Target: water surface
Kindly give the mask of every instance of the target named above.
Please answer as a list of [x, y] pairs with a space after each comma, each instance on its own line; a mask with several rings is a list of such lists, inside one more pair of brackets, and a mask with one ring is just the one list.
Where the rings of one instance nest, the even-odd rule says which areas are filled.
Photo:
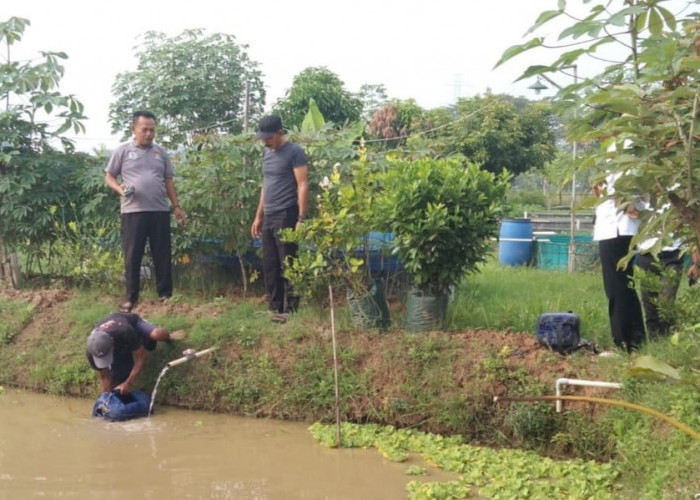
[[[103, 499], [264, 499], [406, 499], [405, 485], [416, 477], [405, 475], [409, 465], [424, 465], [417, 456], [404, 463], [387, 462], [375, 449], [328, 449], [318, 444], [307, 431], [308, 424], [245, 418], [157, 406], [153, 417], [121, 423], [112, 423], [90, 417], [93, 401], [14, 391], [0, 393], [0, 499], [50, 498]], [[417, 479], [425, 481], [445, 481], [456, 477], [428, 467], [429, 475]]]

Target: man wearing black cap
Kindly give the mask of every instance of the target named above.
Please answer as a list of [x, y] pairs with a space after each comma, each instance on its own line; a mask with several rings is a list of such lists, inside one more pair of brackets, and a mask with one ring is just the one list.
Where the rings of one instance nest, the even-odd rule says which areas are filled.
[[186, 334], [181, 330], [171, 333], [164, 329], [153, 325], [141, 318], [137, 314], [120, 312], [111, 314], [97, 322], [87, 339], [86, 357], [90, 365], [99, 372], [101, 392], [117, 391], [124, 395], [131, 393], [135, 379], [142, 370], [146, 359], [146, 353], [155, 349], [158, 341], [177, 340], [185, 338]]
[[308, 200], [307, 159], [303, 149], [297, 144], [287, 141], [280, 117], [272, 115], [261, 118], [256, 139], [261, 140], [265, 147], [262, 160], [263, 182], [260, 198], [255, 217], [251, 227], [251, 236], [261, 239], [263, 251], [263, 271], [269, 299], [269, 309], [276, 314], [284, 314], [296, 311], [299, 303], [299, 297], [294, 295], [289, 283], [283, 276], [283, 265], [286, 258], [296, 256], [296, 244], [282, 242], [279, 236], [279, 229], [295, 228], [304, 221], [307, 212]]

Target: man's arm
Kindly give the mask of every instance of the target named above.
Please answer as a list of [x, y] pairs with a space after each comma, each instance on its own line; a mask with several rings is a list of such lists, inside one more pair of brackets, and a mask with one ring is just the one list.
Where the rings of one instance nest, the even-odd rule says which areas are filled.
[[124, 197], [124, 188], [117, 180], [113, 175], [106, 171], [105, 177], [105, 181], [106, 185], [116, 192], [120, 196]]
[[109, 369], [105, 368], [98, 371], [100, 380], [100, 387], [102, 393], [109, 392], [114, 388], [112, 387], [113, 381], [111, 373]]
[[306, 217], [308, 205], [308, 167], [305, 165], [294, 168], [294, 174], [297, 184], [297, 192], [299, 211], [299, 218], [298, 224]]
[[165, 178], [165, 186], [167, 195], [171, 202], [173, 209], [175, 215], [179, 223], [183, 226], [187, 226], [187, 218], [185, 213], [182, 209], [179, 204], [178, 197], [173, 178]]
[[262, 188], [261, 188], [259, 200], [254, 220], [251, 225], [251, 236], [254, 238], [259, 238], [261, 234], [262, 225], [263, 217], [263, 209], [264, 205], [263, 192]]
[[132, 391], [135, 380], [144, 367], [147, 355], [146, 349], [142, 346], [132, 352], [134, 362], [132, 370], [126, 380], [121, 384], [115, 387], [114, 390], [126, 395], [131, 393]]

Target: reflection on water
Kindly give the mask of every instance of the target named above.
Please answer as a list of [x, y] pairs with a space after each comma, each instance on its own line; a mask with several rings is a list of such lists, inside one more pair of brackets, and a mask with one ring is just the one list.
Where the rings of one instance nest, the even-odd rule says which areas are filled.
[[[60, 398], [24, 392], [9, 391], [0, 395], [0, 499], [44, 498], [109, 499], [134, 498], [157, 499], [182, 498], [203, 499], [397, 499], [406, 497], [405, 485], [415, 477], [405, 475], [406, 468], [420, 461], [395, 463], [384, 460], [375, 450], [332, 450], [318, 445], [307, 430], [308, 424], [242, 418], [156, 406], [154, 417], [121, 423], [111, 423], [89, 417], [93, 402], [85, 399]], [[432, 468], [425, 481], [444, 481], [455, 477]]]

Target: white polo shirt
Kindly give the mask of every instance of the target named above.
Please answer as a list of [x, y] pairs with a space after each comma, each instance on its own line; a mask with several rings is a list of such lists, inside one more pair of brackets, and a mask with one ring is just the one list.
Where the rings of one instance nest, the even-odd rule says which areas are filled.
[[[596, 218], [593, 233], [593, 240], [597, 241], [613, 239], [619, 236], [633, 236], [637, 234], [640, 224], [639, 219], [629, 217], [625, 212], [620, 210], [616, 207], [614, 199], [609, 198], [598, 205], [595, 212]], [[606, 194], [610, 196], [614, 195], [614, 183], [620, 177], [620, 173], [611, 174], [606, 177]]]

